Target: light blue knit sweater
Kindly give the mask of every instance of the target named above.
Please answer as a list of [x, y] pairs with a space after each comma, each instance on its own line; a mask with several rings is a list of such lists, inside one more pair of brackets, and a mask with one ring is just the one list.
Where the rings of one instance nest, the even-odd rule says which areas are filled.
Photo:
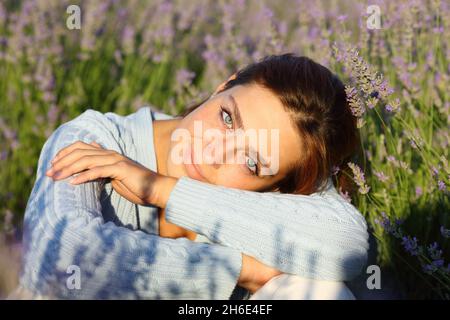
[[[367, 261], [368, 235], [365, 220], [356, 208], [344, 200], [333, 187], [330, 178], [327, 192], [307, 196], [252, 192], [212, 185], [185, 177], [180, 178], [170, 196], [166, 209], [167, 220], [203, 235], [195, 243], [184, 238], [174, 239], [158, 237], [158, 208], [133, 204], [114, 191], [109, 183], [103, 186], [98, 182], [70, 185], [69, 178], [56, 182], [45, 175], [51, 160], [60, 149], [78, 140], [86, 142], [96, 141], [104, 147], [121, 153], [157, 172], [153, 138], [152, 120], [170, 117], [144, 106], [136, 112], [127, 116], [88, 110], [76, 118], [60, 126], [47, 140], [40, 155], [36, 181], [28, 201], [24, 222], [24, 254], [20, 285], [33, 292], [59, 298], [126, 298], [171, 299], [175, 298], [204, 299], [229, 299], [241, 271], [242, 252], [282, 271], [310, 278], [330, 280], [349, 280], [358, 275]], [[66, 283], [73, 271], [69, 266], [79, 266], [81, 289], [69, 289]], [[200, 243], [207, 238], [212, 243]]]

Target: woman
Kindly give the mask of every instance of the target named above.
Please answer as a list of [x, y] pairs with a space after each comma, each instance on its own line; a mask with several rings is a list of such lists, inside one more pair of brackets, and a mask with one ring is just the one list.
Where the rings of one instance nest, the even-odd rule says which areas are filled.
[[[34, 292], [59, 297], [82, 298], [229, 298], [237, 284], [253, 293], [279, 272], [296, 274], [306, 278], [343, 281], [356, 277], [366, 262], [368, 246], [366, 224], [361, 214], [338, 194], [332, 184], [331, 169], [352, 155], [357, 145], [355, 120], [348, 107], [343, 85], [329, 70], [307, 58], [287, 54], [278, 56], [270, 56], [239, 71], [219, 87], [210, 98], [190, 110], [181, 118], [173, 118], [144, 108], [126, 117], [89, 110], [56, 130], [45, 144], [39, 160], [37, 180], [27, 205], [24, 240], [26, 248], [21, 285]], [[226, 148], [210, 163], [198, 163], [196, 154], [205, 154], [213, 139], [203, 139], [207, 132], [215, 131], [224, 134], [244, 127], [253, 130], [261, 129], [278, 131], [279, 139], [274, 141], [258, 137], [272, 153], [269, 158], [247, 140], [235, 147]], [[66, 268], [77, 266], [82, 274], [80, 288], [69, 288]], [[175, 132], [187, 132], [192, 140], [182, 143], [181, 164], [177, 159], [180, 143], [172, 138]], [[216, 160], [229, 153], [241, 154], [240, 161], [229, 163]], [[97, 178], [110, 178], [103, 189]], [[194, 126], [199, 121], [203, 126], [199, 134]]]

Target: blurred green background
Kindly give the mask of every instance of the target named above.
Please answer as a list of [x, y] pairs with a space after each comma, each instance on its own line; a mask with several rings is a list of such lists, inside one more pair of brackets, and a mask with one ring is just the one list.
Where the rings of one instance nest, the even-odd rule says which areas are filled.
[[[355, 182], [360, 185], [360, 193], [349, 199], [366, 217], [376, 244], [374, 261], [390, 272], [404, 298], [450, 298], [449, 236], [450, 220], [449, 182], [450, 60], [449, 3], [444, 1], [370, 1], [380, 8], [381, 29], [369, 29], [367, 22], [375, 16], [367, 11], [368, 1], [243, 1], [140, 1], [136, 0], [66, 1], [1, 0], [0, 7], [0, 211], [2, 245], [20, 242], [20, 228], [27, 201], [34, 183], [38, 157], [45, 140], [60, 124], [74, 118], [88, 108], [126, 115], [149, 103], [173, 115], [208, 96], [216, 86], [238, 69], [267, 55], [291, 52], [308, 56], [330, 68], [344, 79], [352, 96], [352, 108], [360, 110], [359, 121], [364, 153], [354, 173]], [[74, 3], [81, 8], [81, 29], [70, 30], [65, 23], [70, 16], [65, 10]], [[4, 267], [6, 258], [0, 258], [0, 270]], [[13, 249], [5, 249], [6, 255]]]

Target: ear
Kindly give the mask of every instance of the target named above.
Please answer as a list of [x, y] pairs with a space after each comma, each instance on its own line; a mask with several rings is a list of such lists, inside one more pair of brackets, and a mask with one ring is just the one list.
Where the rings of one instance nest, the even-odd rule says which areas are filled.
[[228, 82], [236, 78], [236, 74], [237, 74], [236, 72], [232, 75], [225, 81], [219, 85], [211, 96], [212, 97], [213, 97], [221, 91], [223, 90], [227, 82]]

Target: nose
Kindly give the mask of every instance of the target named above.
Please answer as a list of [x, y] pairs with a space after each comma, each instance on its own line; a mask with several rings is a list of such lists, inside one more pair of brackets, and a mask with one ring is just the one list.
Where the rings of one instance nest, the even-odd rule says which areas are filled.
[[234, 135], [229, 134], [227, 135], [223, 134], [210, 139], [206, 139], [203, 149], [203, 154], [205, 159], [205, 163], [212, 165], [216, 169], [220, 168], [221, 165], [226, 164], [232, 164], [236, 163], [236, 152], [237, 148], [235, 139]]

